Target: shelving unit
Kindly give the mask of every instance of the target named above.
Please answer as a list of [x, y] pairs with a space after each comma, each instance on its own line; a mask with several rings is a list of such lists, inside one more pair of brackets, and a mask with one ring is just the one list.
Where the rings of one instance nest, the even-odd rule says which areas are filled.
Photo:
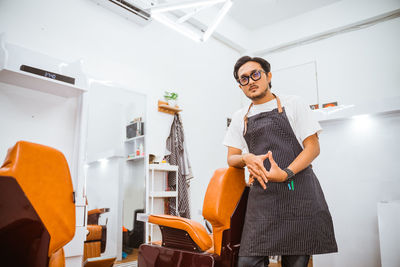
[[[146, 213], [151, 214], [155, 213], [155, 199], [172, 198], [176, 198], [176, 210], [178, 210], [178, 182], [176, 185], [176, 190], [172, 191], [168, 191], [167, 182], [167, 174], [170, 172], [175, 172], [178, 178], [178, 166], [167, 164], [161, 164], [149, 164], [149, 177], [146, 181]], [[151, 242], [155, 240], [154, 235], [154, 225], [146, 222], [146, 242]]]
[[[145, 135], [140, 135], [142, 136], [138, 136], [131, 138], [125, 140], [126, 149], [127, 153], [127, 157], [126, 159], [127, 161], [131, 161], [140, 160], [145, 158]], [[137, 152], [138, 150], [138, 146], [139, 148], [141, 144], [142, 146], [142, 151], [139, 151], [139, 156]]]

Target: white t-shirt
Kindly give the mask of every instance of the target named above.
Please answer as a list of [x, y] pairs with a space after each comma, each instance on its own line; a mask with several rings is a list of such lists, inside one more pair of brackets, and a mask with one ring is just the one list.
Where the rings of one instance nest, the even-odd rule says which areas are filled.
[[[302, 148], [304, 139], [316, 133], [319, 134], [322, 130], [321, 126], [315, 118], [310, 108], [300, 97], [292, 95], [285, 96], [285, 94], [277, 97], [279, 97], [281, 104], [284, 108], [290, 124], [298, 141]], [[247, 144], [243, 136], [244, 121], [244, 117], [248, 109], [248, 105], [234, 113], [232, 120], [224, 139], [223, 144], [228, 147], [232, 147], [240, 149], [243, 153], [248, 152]], [[248, 117], [256, 115], [260, 113], [270, 111], [277, 108], [277, 103], [276, 99], [274, 99], [265, 103], [257, 105], [253, 105], [249, 112]]]

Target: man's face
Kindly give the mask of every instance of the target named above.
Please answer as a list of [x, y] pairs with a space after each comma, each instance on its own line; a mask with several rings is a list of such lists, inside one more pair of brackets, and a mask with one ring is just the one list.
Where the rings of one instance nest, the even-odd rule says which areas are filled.
[[[239, 85], [239, 86], [247, 97], [252, 100], [258, 100], [263, 98], [267, 94], [269, 87], [269, 83], [271, 79], [271, 73], [266, 74], [259, 63], [251, 61], [244, 63], [238, 70], [238, 74], [239, 80], [243, 76], [247, 76], [249, 81], [248, 85]], [[255, 82], [250, 76], [257, 71], [261, 71], [261, 78]]]

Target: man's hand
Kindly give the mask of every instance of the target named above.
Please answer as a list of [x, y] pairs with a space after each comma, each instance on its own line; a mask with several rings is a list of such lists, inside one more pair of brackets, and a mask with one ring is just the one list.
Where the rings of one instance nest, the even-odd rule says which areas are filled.
[[254, 178], [250, 173], [249, 179], [247, 184], [248, 186], [252, 186], [254, 182]]
[[262, 155], [256, 155], [249, 153], [244, 155], [243, 154], [242, 159], [243, 161], [247, 167], [251, 176], [256, 179], [257, 179], [261, 186], [265, 189], [266, 189], [266, 183], [268, 182], [267, 173], [268, 173], [266, 169], [265, 168], [263, 163], [266, 158], [268, 158], [268, 154]]
[[[278, 182], [284, 182], [287, 177], [287, 173], [280, 168], [274, 160], [272, 154], [270, 151], [266, 154], [261, 155], [247, 154], [242, 154], [242, 150], [232, 147], [228, 147], [228, 165], [233, 167], [242, 168], [247, 165], [250, 175], [250, 179], [256, 179], [265, 190], [267, 181]], [[264, 166], [264, 161], [268, 158], [271, 164], [271, 170], [267, 171]], [[292, 171], [296, 171], [294, 169], [290, 168]]]
[[287, 173], [280, 168], [274, 160], [271, 151], [269, 151], [266, 155], [269, 160], [271, 164], [271, 167], [269, 171], [268, 170], [266, 175], [269, 180], [273, 182], [283, 182], [285, 181], [287, 177]]

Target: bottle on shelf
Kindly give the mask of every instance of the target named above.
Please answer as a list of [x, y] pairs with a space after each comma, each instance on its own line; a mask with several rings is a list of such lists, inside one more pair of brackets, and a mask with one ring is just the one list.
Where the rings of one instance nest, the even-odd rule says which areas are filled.
[[136, 151], [136, 156], [140, 156], [140, 148], [141, 147], [137, 146]]
[[144, 150], [143, 143], [140, 143], [139, 147], [140, 155], [140, 156], [144, 156]]

